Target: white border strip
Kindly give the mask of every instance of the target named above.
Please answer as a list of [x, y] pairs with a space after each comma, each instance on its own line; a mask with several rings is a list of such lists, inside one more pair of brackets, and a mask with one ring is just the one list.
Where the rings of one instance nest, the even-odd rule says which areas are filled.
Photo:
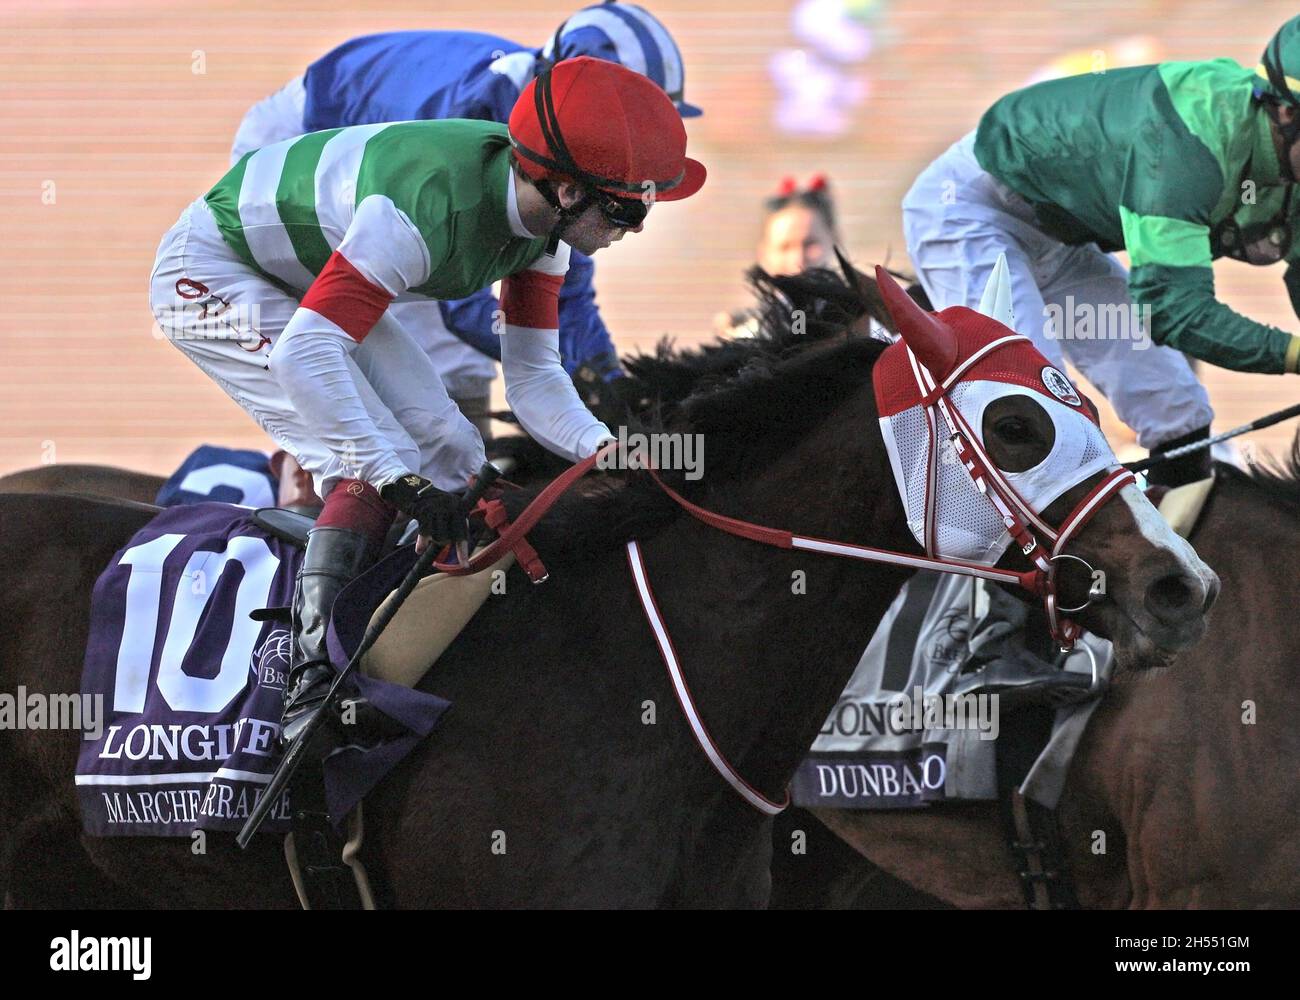
[[150, 775], [111, 775], [77, 774], [74, 783], [79, 786], [98, 785], [125, 786], [140, 785], [144, 786], [189, 783], [206, 783], [217, 778], [263, 784], [269, 783], [271, 779], [270, 775], [225, 768], [221, 768], [214, 772], [196, 772]]
[[678, 701], [698, 743], [717, 772], [749, 803], [763, 813], [774, 816], [783, 811], [786, 806], [774, 804], [756, 791], [734, 771], [718, 749], [699, 715], [683, 676], [665, 626], [655, 605], [649, 586], [638, 543], [634, 540], [627, 543], [629, 563], [640, 600], [668, 670]]

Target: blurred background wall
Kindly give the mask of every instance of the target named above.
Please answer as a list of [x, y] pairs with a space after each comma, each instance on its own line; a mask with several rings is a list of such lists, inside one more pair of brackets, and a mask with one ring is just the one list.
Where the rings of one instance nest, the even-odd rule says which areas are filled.
[[[421, 0], [281, 0], [178, 3], [111, 0], [0, 0], [0, 472], [51, 462], [101, 462], [166, 473], [199, 442], [268, 447], [256, 425], [151, 327], [146, 288], [157, 242], [184, 207], [222, 175], [236, 126], [247, 108], [288, 81], [329, 48], [359, 33], [414, 28], [479, 29], [539, 47], [581, 0], [499, 0], [491, 5]], [[1229, 56], [1252, 66], [1270, 33], [1295, 11], [1293, 5], [1266, 0], [1058, 0], [1017, 5], [977, 0], [642, 0], [673, 31], [687, 59], [686, 97], [706, 110], [689, 124], [692, 153], [708, 164], [711, 181], [696, 200], [657, 208], [646, 232], [598, 255], [599, 302], [622, 351], [648, 349], [666, 334], [685, 344], [708, 338], [713, 314], [747, 301], [741, 278], [758, 236], [760, 202], [785, 174], [828, 173], [839, 201], [845, 240], [859, 267], [880, 262], [906, 268], [898, 203], [918, 171], [969, 128], [996, 97], [1040, 76], [1160, 60]], [[1216, 429], [1226, 428], [1297, 400], [1300, 380], [1202, 370], [1219, 413]], [[1221, 298], [1254, 318], [1297, 330], [1277, 269], [1255, 269], [1229, 262], [1215, 265]], [[1294, 423], [1252, 438], [1253, 457], [1290, 446]], [[1112, 439], [1121, 450], [1131, 437], [1110, 420]]]

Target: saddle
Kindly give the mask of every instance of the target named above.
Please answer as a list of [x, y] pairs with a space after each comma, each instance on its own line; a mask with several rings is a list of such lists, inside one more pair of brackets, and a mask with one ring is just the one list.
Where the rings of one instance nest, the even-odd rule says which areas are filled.
[[[370, 677], [413, 688], [461, 632], [493, 591], [501, 592], [502, 575], [515, 561], [511, 552], [484, 572], [461, 577], [438, 573], [421, 580], [361, 662], [361, 669]], [[293, 779], [293, 828], [285, 843], [286, 860], [303, 909], [375, 909], [375, 894], [361, 859], [363, 829], [361, 804], [348, 816], [346, 836], [336, 833], [326, 806], [320, 762], [304, 767]], [[316, 517], [288, 508], [260, 508], [251, 516], [255, 524], [270, 535], [303, 549]], [[402, 541], [407, 527], [399, 524], [390, 535], [384, 551], [390, 550]], [[257, 616], [288, 615], [289, 608], [260, 611]], [[393, 599], [391, 595], [372, 615], [372, 621], [382, 615]], [[377, 726], [361, 724], [359, 729], [375, 733]]]
[[[485, 572], [466, 576], [431, 575], [422, 579], [361, 663], [367, 675], [412, 688], [463, 630], [494, 589], [498, 589], [501, 576], [515, 561], [514, 553], [509, 553]], [[315, 517], [289, 508], [260, 508], [252, 515], [253, 521], [265, 531], [300, 548], [305, 547], [308, 533], [314, 525]], [[385, 549], [392, 549], [406, 529], [399, 525]], [[391, 599], [375, 610], [372, 620], [381, 616]]]
[[1184, 538], [1190, 537], [1211, 494], [1215, 483], [1214, 476], [1169, 489], [1159, 498], [1158, 507], [1160, 513], [1174, 531]]
[[257, 509], [252, 516], [253, 522], [270, 535], [301, 548], [305, 548], [308, 534], [315, 523], [315, 514], [304, 513], [304, 508], [265, 507]]

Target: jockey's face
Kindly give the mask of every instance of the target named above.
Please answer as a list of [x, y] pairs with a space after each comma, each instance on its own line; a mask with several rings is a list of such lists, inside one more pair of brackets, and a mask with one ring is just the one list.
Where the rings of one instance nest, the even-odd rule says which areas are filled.
[[[1291, 123], [1300, 113], [1297, 109], [1285, 104], [1278, 104], [1276, 111], [1276, 120], [1270, 120], [1270, 127], [1275, 148], [1281, 161], [1283, 157], [1285, 143], [1279, 128], [1279, 123], [1285, 125]], [[1291, 146], [1289, 153], [1291, 172], [1293, 176], [1300, 177], [1300, 140]]]
[[[633, 227], [616, 226], [608, 220], [598, 205], [593, 203], [566, 227], [563, 236], [564, 241], [576, 250], [589, 255], [622, 239], [627, 232], [641, 232], [644, 227], [644, 222]], [[561, 202], [566, 208], [578, 203], [585, 197], [585, 192], [578, 185], [565, 182], [558, 185], [556, 190]]]
[[766, 272], [777, 276], [798, 274], [810, 267], [823, 266], [834, 257], [834, 236], [820, 214], [804, 205], [792, 203], [769, 216], [765, 225], [762, 239], [757, 247], [757, 262]]

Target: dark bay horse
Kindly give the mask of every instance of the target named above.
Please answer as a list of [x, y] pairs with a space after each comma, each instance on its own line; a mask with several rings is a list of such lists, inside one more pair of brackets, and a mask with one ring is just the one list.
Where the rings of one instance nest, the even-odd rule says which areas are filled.
[[[1121, 667], [1091, 722], [1074, 761], [1059, 812], [1068, 869], [1083, 906], [1118, 908], [1300, 908], [1300, 842], [1295, 823], [1300, 813], [1300, 728], [1294, 724], [1300, 709], [1300, 639], [1291, 619], [1300, 602], [1300, 575], [1287, 555], [1300, 547], [1300, 444], [1298, 440], [1284, 470], [1244, 472], [1219, 464], [1213, 493], [1190, 539], [1224, 581], [1204, 638], [1163, 669], [1139, 671]], [[962, 907], [1023, 907], [1023, 899], [994, 805], [965, 803], [917, 812], [818, 811], [816, 815], [878, 867], [927, 894]], [[875, 906], [871, 893], [857, 891], [872, 866], [862, 870], [827, 854], [838, 870], [824, 898]]]
[[[532, 535], [551, 568], [550, 583], [534, 588], [513, 575], [505, 595], [488, 604], [420, 685], [456, 703], [438, 730], [366, 803], [371, 862], [389, 888], [388, 903], [400, 906], [759, 906], [767, 900], [772, 822], [745, 803], [712, 770], [681, 716], [629, 578], [623, 539], [640, 537], [648, 571], [702, 716], [737, 771], [771, 798], [784, 787], [854, 667], [864, 645], [907, 573], [897, 568], [829, 560], [734, 539], [681, 515], [647, 480], [634, 476], [600, 480], [560, 504]], [[686, 399], [673, 413], [672, 431], [705, 435], [708, 475], [688, 490], [697, 502], [736, 517], [853, 543], [915, 553], [880, 438], [870, 373], [883, 344], [854, 340], [810, 346], [781, 361], [752, 367]], [[0, 690], [77, 691], [90, 586], [109, 556], [142, 523], [140, 511], [78, 497], [0, 496], [0, 616], [15, 625], [0, 640]], [[153, 905], [293, 906], [274, 837], [241, 854], [228, 836], [210, 835], [202, 855], [187, 840], [87, 839], [84, 845], [98, 873]], [[1113, 580], [1106, 610], [1090, 610], [1080, 621], [1142, 651], [1133, 616], [1173, 577], [1202, 580], [1203, 567], [1153, 530], [1149, 509], [1108, 503], [1071, 546]], [[6, 836], [31, 818], [73, 816], [76, 733], [0, 732], [0, 809]], [[1028, 412], [984, 426], [985, 444], [997, 462], [1022, 463], [1047, 446], [1024, 429], [1038, 418]], [[1156, 658], [1193, 639], [1203, 625], [1197, 611], [1160, 634], [1172, 647], [1149, 649]], [[1092, 485], [1086, 480], [1047, 510], [1048, 519], [1061, 517]], [[0, 874], [12, 898], [17, 879], [9, 868]], [[5, 859], [31, 857], [7, 843]], [[790, 586], [797, 572], [806, 574], [806, 587]]]
[[127, 500], [142, 503], [152, 503], [165, 481], [163, 477], [116, 467], [90, 464], [60, 464], [56, 463], [27, 469], [0, 476], [0, 493], [78, 493], [105, 498]]

